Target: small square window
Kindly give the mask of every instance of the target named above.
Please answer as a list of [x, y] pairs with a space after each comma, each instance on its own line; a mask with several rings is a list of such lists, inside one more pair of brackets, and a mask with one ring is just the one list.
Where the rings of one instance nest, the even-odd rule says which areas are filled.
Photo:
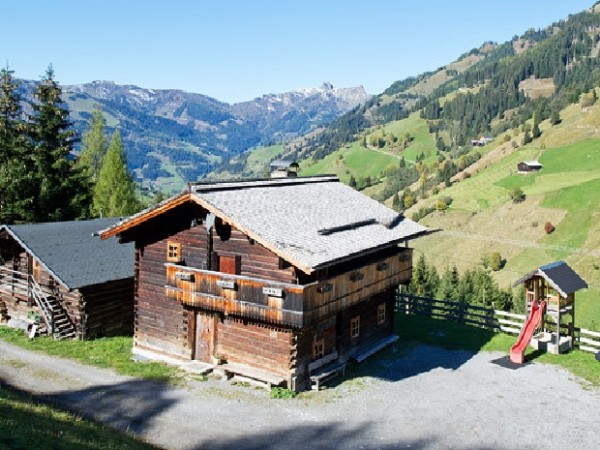
[[385, 303], [378, 305], [377, 312], [377, 323], [380, 325], [384, 323], [385, 323], [386, 317], [386, 307]]
[[324, 339], [320, 339], [314, 343], [313, 350], [313, 358], [316, 360], [322, 358], [324, 355]]
[[181, 260], [181, 245], [180, 243], [168, 242], [167, 247], [167, 261], [174, 262], [180, 262]]
[[350, 331], [351, 337], [352, 339], [357, 338], [359, 337], [360, 333], [360, 316], [355, 316], [357, 317], [352, 318], [350, 324]]

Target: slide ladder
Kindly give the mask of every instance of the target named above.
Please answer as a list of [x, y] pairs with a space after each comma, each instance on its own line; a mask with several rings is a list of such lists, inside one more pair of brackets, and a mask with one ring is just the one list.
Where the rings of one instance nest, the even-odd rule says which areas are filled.
[[540, 323], [546, 307], [546, 302], [542, 301], [539, 303], [533, 300], [530, 313], [520, 334], [518, 341], [511, 347], [510, 354], [510, 361], [517, 364], [523, 364], [524, 360], [524, 353], [536, 329]]

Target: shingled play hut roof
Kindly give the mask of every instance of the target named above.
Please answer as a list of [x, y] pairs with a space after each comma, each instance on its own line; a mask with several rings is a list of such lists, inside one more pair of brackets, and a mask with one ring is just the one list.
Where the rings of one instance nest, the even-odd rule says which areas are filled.
[[542, 277], [563, 297], [567, 297], [567, 295], [581, 289], [588, 287], [587, 283], [564, 261], [559, 261], [541, 266], [537, 269], [529, 273], [513, 284], [513, 288], [535, 277]]
[[341, 183], [336, 176], [318, 176], [245, 181], [190, 184], [185, 192], [145, 210], [101, 232], [101, 236], [105, 238], [119, 234], [184, 203], [194, 202], [237, 228], [249, 237], [307, 273], [361, 253], [396, 244], [426, 233], [427, 229], [374, 200]]

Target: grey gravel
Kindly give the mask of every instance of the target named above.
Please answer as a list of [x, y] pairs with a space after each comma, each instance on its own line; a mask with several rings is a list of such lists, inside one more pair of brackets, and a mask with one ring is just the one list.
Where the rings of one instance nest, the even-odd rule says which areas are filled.
[[359, 372], [367, 375], [349, 377], [326, 391], [305, 393], [296, 399], [270, 399], [267, 391], [216, 379], [203, 381], [187, 378], [177, 388], [119, 375], [110, 370], [101, 369], [27, 350], [0, 341], [0, 383], [28, 391], [43, 399], [130, 432], [152, 443], [171, 449], [319, 449], [342, 448], [377, 449], [597, 449], [600, 412], [600, 389], [591, 386], [558, 367], [532, 362], [512, 371], [492, 362], [504, 356], [500, 353], [455, 351], [420, 345], [398, 353], [388, 352], [360, 367]]

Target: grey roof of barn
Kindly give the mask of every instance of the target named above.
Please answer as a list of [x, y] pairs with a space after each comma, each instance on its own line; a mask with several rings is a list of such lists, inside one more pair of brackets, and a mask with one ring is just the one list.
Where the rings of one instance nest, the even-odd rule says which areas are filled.
[[170, 202], [175, 206], [188, 195], [190, 199], [217, 216], [233, 225], [249, 237], [303, 270], [308, 272], [379, 248], [388, 247], [427, 233], [428, 229], [400, 215], [386, 206], [343, 184], [335, 176], [318, 176], [244, 181], [190, 184], [187, 192], [145, 210], [100, 233], [104, 236], [111, 236], [136, 226], [147, 217], [152, 217], [167, 208]]
[[277, 159], [279, 160], [273, 160], [270, 164], [270, 168], [283, 169], [288, 169], [291, 167], [299, 168], [299, 164], [297, 162], [289, 160], [283, 160]]
[[77, 289], [83, 287], [126, 278], [133, 277], [134, 273], [134, 248], [133, 244], [120, 245], [115, 237], [103, 242], [97, 234], [98, 230], [114, 225], [120, 219], [111, 218], [93, 220], [14, 225], [3, 225], [0, 229], [4, 229], [30, 253], [62, 284], [69, 289]]
[[534, 270], [513, 284], [513, 287], [523, 283], [536, 276], [544, 278], [561, 296], [565, 297], [569, 294], [581, 289], [588, 287], [587, 283], [564, 261], [558, 261], [542, 266], [535, 270]]

